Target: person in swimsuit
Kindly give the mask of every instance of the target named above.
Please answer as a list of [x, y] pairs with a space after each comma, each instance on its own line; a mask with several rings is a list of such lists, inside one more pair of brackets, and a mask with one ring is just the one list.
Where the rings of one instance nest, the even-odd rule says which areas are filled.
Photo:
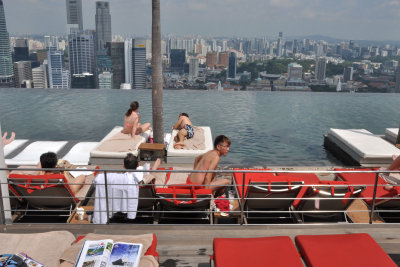
[[140, 114], [138, 112], [139, 108], [139, 104], [137, 101], [133, 101], [132, 103], [131, 101], [130, 107], [126, 113], [125, 115], [124, 122], [124, 127], [122, 131], [122, 133], [127, 134], [131, 134], [132, 138], [133, 137], [142, 133], [150, 129], [151, 124], [149, 123], [142, 124], [139, 122], [140, 118]]
[[[231, 142], [229, 138], [223, 135], [215, 137], [214, 145], [214, 149], [196, 157], [193, 169], [196, 170], [215, 170], [220, 160], [220, 157], [228, 154]], [[205, 187], [216, 191], [221, 189], [224, 190], [226, 185], [228, 185], [232, 182], [228, 179], [223, 179], [215, 180], [216, 173], [191, 173], [187, 180], [187, 184], [201, 184], [206, 185]]]
[[187, 113], [181, 113], [179, 116], [177, 123], [173, 126], [173, 130], [174, 129], [180, 130], [174, 138], [175, 143], [174, 146], [175, 149], [180, 149], [184, 146], [185, 146], [184, 142], [185, 138], [189, 139], [193, 137], [194, 135], [194, 130], [191, 122]]

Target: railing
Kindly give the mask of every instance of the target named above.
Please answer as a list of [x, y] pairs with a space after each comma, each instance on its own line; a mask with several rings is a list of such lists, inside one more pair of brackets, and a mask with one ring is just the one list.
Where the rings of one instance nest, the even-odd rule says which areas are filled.
[[[366, 208], [369, 217], [368, 224], [374, 223], [374, 215], [385, 213], [395, 213], [400, 211], [400, 200], [397, 193], [388, 197], [377, 197], [378, 187], [389, 186], [378, 183], [380, 173], [400, 173], [400, 171], [367, 170], [363, 171], [318, 171], [314, 172], [308, 171], [266, 170], [223, 170], [205, 171], [183, 170], [137, 170], [115, 169], [89, 169], [85, 170], [104, 174], [104, 183], [93, 182], [95, 186], [104, 186], [105, 194], [101, 196], [90, 195], [85, 197], [86, 202], [105, 200], [105, 209], [98, 209], [93, 212], [106, 212], [106, 224], [111, 223], [109, 214], [113, 214], [115, 210], [111, 205], [113, 200], [124, 199], [133, 199], [139, 202], [148, 200], [154, 204], [154, 208], [147, 210], [136, 210], [142, 214], [148, 214], [156, 223], [162, 215], [178, 215], [186, 219], [188, 214], [206, 215], [210, 222], [213, 223], [213, 219], [219, 217], [234, 218], [238, 219], [237, 224], [247, 224], [253, 214], [264, 215], [263, 221], [272, 221], [267, 217], [277, 214], [281, 218], [287, 216], [294, 219], [292, 223], [306, 223], [302, 217], [307, 216], [337, 213], [342, 213], [346, 216], [345, 210], [339, 209], [320, 210], [316, 208], [312, 210], [304, 210], [293, 208], [292, 204], [287, 210], [263, 209], [251, 209], [248, 204], [251, 201], [262, 201], [268, 205], [274, 201], [314, 201], [315, 205], [327, 201], [337, 201], [350, 202], [356, 199], [366, 200], [372, 204]], [[109, 191], [116, 185], [134, 188], [145, 184], [131, 183], [130, 185], [110, 183], [110, 173], [116, 172], [149, 172], [154, 175], [162, 175], [169, 172], [174, 173], [204, 173], [227, 174], [244, 173], [240, 183], [234, 179], [227, 189], [234, 189], [234, 196], [229, 199], [238, 205], [238, 210], [224, 212], [227, 216], [221, 216], [221, 212], [217, 212], [210, 203], [214, 203], [214, 196], [203, 192], [200, 198], [190, 191], [199, 187], [189, 185], [188, 194], [182, 197], [177, 196], [175, 191], [163, 194], [159, 193], [144, 197], [137, 196], [133, 197], [126, 196], [112, 197]], [[265, 196], [248, 198], [245, 193], [253, 184], [246, 183], [246, 177], [256, 173], [283, 173], [294, 176], [298, 173], [312, 173], [336, 175], [338, 173], [350, 173], [375, 174], [375, 183], [352, 184], [352, 186], [374, 187], [372, 196], [364, 197], [347, 195], [333, 198], [319, 197], [312, 197], [306, 193], [302, 196], [297, 195], [293, 197], [276, 197], [270, 198]], [[16, 216], [21, 215], [33, 214], [37, 218], [43, 215], [42, 223], [54, 214], [63, 217], [69, 217], [68, 223], [75, 213], [77, 208], [84, 201], [76, 202], [72, 200], [74, 194], [66, 196], [33, 196], [28, 193], [24, 195], [18, 192], [19, 188], [26, 190], [40, 189], [46, 186], [51, 187], [60, 183], [54, 182], [43, 185], [43, 181], [38, 183], [31, 180], [29, 186], [23, 183], [19, 185], [12, 179], [7, 182], [1, 182], [0, 201], [0, 224], [11, 224], [16, 223]], [[70, 200], [71, 204], [66, 213], [62, 214], [65, 209], [51, 208], [43, 209], [33, 208], [29, 206], [32, 200], [46, 199], [55, 202], [61, 200]], [[54, 172], [67, 171], [71, 172], [83, 170], [68, 169], [7, 168], [0, 168], [0, 171], [43, 171]], [[316, 184], [299, 184], [303, 191], [327, 187], [339, 189], [344, 185]], [[271, 194], [274, 188], [282, 187], [282, 184], [271, 184], [266, 182], [257, 184], [258, 189], [265, 190], [266, 194]], [[393, 205], [394, 209], [377, 210], [377, 204], [390, 201], [399, 202]], [[158, 184], [153, 181], [153, 185], [147, 185], [149, 189], [170, 187], [172, 182]], [[186, 204], [176, 205], [175, 201], [192, 201], [192, 207]], [[365, 213], [366, 210], [352, 210], [351, 213]], [[184, 184], [177, 184], [176, 189], [188, 187]], [[204, 201], [208, 207], [200, 205], [194, 205]], [[397, 190], [396, 184], [389, 191]], [[10, 184], [12, 190], [7, 194]], [[135, 211], [127, 209], [127, 213]], [[212, 189], [212, 184], [206, 187]], [[21, 207], [21, 202], [27, 205]], [[17, 204], [13, 206], [9, 203]]]

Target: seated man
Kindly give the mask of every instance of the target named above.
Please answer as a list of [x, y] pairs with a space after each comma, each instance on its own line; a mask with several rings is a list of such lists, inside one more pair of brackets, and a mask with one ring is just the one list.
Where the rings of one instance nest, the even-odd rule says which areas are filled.
[[[38, 168], [49, 168], [56, 169], [58, 160], [56, 154], [52, 152], [46, 152], [48, 153], [43, 153], [40, 157], [40, 161], [38, 164]], [[81, 175], [75, 178], [71, 178], [67, 175], [65, 175], [66, 178], [69, 186], [74, 195], [82, 188], [84, 184], [86, 179], [86, 175]], [[47, 174], [56, 173], [56, 171], [41, 171], [40, 175], [41, 174]]]
[[[126, 157], [124, 159], [124, 166], [123, 164], [124, 169], [131, 170], [135, 170], [138, 168], [139, 164], [139, 162], [138, 157], [134, 156], [132, 153], [128, 153]], [[133, 172], [133, 173], [139, 181], [139, 182], [143, 183], [143, 172], [136, 172], [138, 173]], [[152, 168], [154, 170], [158, 169], [160, 165], [161, 161], [160, 159], [157, 159], [154, 164]]]
[[[225, 156], [229, 151], [229, 149], [231, 142], [229, 138], [223, 135], [215, 137], [214, 145], [214, 149], [196, 157], [194, 164], [194, 170], [215, 170], [220, 160], [220, 156]], [[215, 180], [216, 173], [205, 173], [200, 172], [196, 173], [191, 173], [187, 180], [187, 184], [202, 184], [207, 185], [207, 188], [210, 188], [214, 191], [223, 188], [231, 182], [229, 179], [223, 179]]]
[[184, 143], [185, 138], [189, 139], [193, 137], [194, 135], [194, 130], [191, 122], [187, 113], [181, 113], [176, 124], [173, 126], [173, 130], [174, 129], [180, 130], [174, 138], [175, 143], [174, 147], [175, 149], [179, 149], [186, 145]]

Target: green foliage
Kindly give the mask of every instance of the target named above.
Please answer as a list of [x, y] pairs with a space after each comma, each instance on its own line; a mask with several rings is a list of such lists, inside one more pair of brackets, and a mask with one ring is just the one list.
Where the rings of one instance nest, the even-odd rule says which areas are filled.
[[326, 77], [328, 77], [336, 75], [342, 75], [344, 72], [344, 68], [345, 68], [352, 65], [352, 62], [348, 61], [345, 61], [345, 62], [338, 64], [336, 64], [330, 63], [326, 65]]

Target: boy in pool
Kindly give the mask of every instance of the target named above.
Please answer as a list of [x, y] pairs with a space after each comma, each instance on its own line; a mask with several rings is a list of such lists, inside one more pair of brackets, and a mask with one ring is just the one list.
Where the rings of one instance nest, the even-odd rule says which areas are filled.
[[179, 116], [177, 123], [173, 126], [173, 130], [174, 129], [180, 130], [174, 138], [175, 143], [174, 147], [175, 149], [179, 149], [186, 145], [182, 142], [184, 142], [185, 138], [189, 139], [193, 137], [194, 133], [194, 130], [191, 122], [187, 113], [181, 113]]

